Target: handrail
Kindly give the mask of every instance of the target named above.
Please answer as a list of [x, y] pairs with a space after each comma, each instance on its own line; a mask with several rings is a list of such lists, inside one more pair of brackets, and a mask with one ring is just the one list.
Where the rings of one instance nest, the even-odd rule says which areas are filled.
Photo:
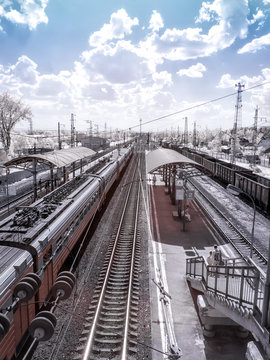
[[254, 263], [241, 261], [241, 258], [237, 259], [229, 259], [225, 260], [225, 265], [220, 265], [216, 266], [212, 265], [208, 265], [204, 256], [198, 256], [196, 257], [186, 259], [186, 275], [192, 278], [200, 280], [204, 286], [206, 290], [218, 295], [224, 296], [225, 298], [239, 303], [239, 305], [253, 309], [253, 312], [261, 316], [263, 307], [265, 276]]

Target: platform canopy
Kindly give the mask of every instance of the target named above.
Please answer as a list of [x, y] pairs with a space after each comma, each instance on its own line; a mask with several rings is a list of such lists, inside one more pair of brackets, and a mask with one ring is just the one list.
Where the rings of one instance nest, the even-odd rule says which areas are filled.
[[59, 168], [70, 165], [76, 161], [89, 157], [95, 154], [96, 152], [88, 148], [84, 147], [76, 147], [74, 148], [58, 150], [53, 151], [42, 154], [36, 154], [24, 156], [12, 159], [4, 164], [6, 167], [14, 165], [17, 165], [28, 162], [32, 162], [35, 158], [38, 163], [45, 163], [49, 165], [55, 166]]
[[146, 159], [146, 169], [147, 173], [151, 173], [160, 167], [166, 165], [179, 165], [182, 167], [188, 166], [187, 165], [196, 167], [197, 168], [204, 169], [204, 167], [196, 162], [186, 157], [174, 150], [168, 149], [160, 148], [155, 150], [148, 153], [147, 152]]

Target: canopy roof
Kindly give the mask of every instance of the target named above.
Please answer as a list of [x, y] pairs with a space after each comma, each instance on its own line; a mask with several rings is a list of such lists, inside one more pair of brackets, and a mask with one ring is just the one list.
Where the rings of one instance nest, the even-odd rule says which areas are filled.
[[168, 149], [160, 148], [151, 152], [147, 153], [146, 158], [146, 169], [147, 173], [150, 173], [162, 166], [170, 164], [189, 165], [199, 168], [203, 169], [204, 167], [196, 162], [186, 157], [174, 150]]
[[55, 166], [59, 168], [70, 165], [74, 162], [91, 156], [95, 154], [96, 152], [88, 148], [84, 147], [77, 147], [73, 148], [60, 150], [57, 150], [43, 154], [37, 154], [24, 156], [13, 159], [9, 161], [4, 164], [6, 166], [16, 165], [21, 164], [26, 162], [30, 162], [35, 158], [37, 162], [44, 163]]

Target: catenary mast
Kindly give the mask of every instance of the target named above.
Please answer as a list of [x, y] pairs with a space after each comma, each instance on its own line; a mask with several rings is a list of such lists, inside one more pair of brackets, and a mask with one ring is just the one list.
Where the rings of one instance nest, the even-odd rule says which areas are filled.
[[242, 89], [244, 86], [240, 82], [234, 86], [237, 87], [237, 99], [235, 107], [235, 114], [233, 131], [232, 136], [232, 151], [231, 162], [234, 163], [235, 163], [236, 146], [237, 140], [237, 130], [238, 126], [242, 126], [241, 116], [242, 102]]

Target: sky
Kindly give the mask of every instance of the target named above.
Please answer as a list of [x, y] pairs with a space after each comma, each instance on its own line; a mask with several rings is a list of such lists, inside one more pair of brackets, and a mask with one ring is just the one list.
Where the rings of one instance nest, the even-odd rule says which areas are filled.
[[[141, 118], [142, 131], [184, 130], [184, 117], [188, 118], [189, 129], [193, 128], [195, 121], [197, 129], [229, 129], [233, 127], [238, 83], [244, 85], [241, 89], [242, 105], [238, 120], [239, 126], [251, 126], [254, 121], [255, 107], [259, 106], [259, 125], [270, 119], [270, 0], [214, 0], [210, 1], [162, 0], [101, 0], [97, 1], [79, 0], [0, 0], [0, 93], [8, 92], [31, 107], [33, 115], [33, 129], [57, 130], [58, 122], [64, 129], [70, 129], [71, 114], [74, 114], [76, 131], [89, 130], [91, 120], [94, 130], [115, 129], [138, 131]], [[18, 128], [29, 127], [28, 123], [20, 122]]]

